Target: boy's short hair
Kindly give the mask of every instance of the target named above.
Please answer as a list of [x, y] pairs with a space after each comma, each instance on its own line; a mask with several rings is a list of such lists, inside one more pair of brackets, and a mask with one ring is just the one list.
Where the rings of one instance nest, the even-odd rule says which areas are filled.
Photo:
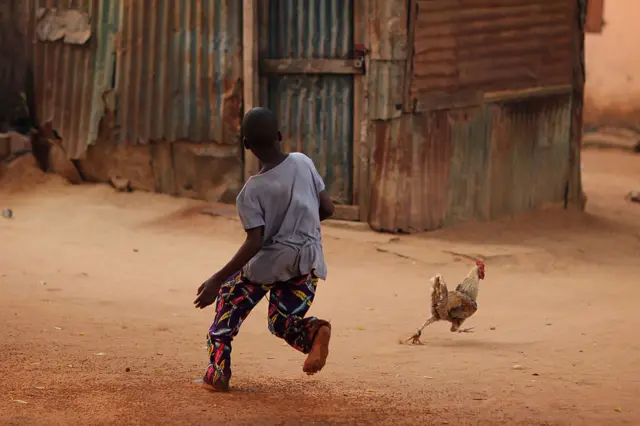
[[256, 107], [249, 110], [245, 115], [242, 121], [241, 128], [241, 134], [244, 141], [254, 148], [264, 148], [278, 141], [278, 124], [276, 116], [270, 109], [261, 107]]

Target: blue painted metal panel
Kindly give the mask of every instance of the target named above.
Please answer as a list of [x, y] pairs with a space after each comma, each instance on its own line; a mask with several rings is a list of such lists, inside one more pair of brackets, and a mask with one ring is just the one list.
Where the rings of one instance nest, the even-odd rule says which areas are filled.
[[[352, 202], [353, 176], [353, 75], [287, 75], [268, 77], [268, 105], [278, 115], [284, 139], [284, 146], [287, 151], [300, 151], [311, 157], [336, 202], [347, 204]], [[267, 10], [261, 10], [261, 14], [268, 14], [268, 24], [262, 35], [269, 38], [265, 56], [271, 59], [331, 59], [351, 57], [353, 46], [353, 9], [352, 0], [269, 0]]]
[[104, 94], [113, 89], [116, 42], [118, 29], [120, 21], [120, 4], [121, 0], [108, 0], [99, 3], [99, 13], [95, 20], [98, 38], [95, 49], [95, 64], [93, 80], [93, 86], [91, 102], [92, 105], [89, 126], [88, 145], [94, 144], [98, 140], [98, 136], [100, 122], [105, 112]]
[[156, 140], [187, 140], [195, 142], [212, 142], [237, 147], [242, 108], [242, 2], [237, 0], [149, 0], [144, 2], [128, 1], [122, 3], [121, 42], [118, 51], [117, 67], [118, 121], [120, 125], [120, 139], [129, 143], [145, 143]]
[[69, 158], [83, 158], [88, 145], [96, 142], [99, 122], [104, 112], [104, 104], [101, 96], [108, 87], [113, 67], [113, 42], [118, 24], [119, 0], [35, 0], [34, 13], [41, 8], [74, 9], [88, 13], [91, 25], [91, 37], [85, 45], [66, 44], [61, 40], [53, 42], [37, 41], [34, 56], [34, 68], [37, 117], [42, 125], [48, 124], [60, 135], [64, 148]]

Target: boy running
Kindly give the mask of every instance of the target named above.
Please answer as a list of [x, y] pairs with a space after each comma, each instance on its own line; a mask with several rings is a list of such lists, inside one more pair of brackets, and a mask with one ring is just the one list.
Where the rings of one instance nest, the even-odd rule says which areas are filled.
[[334, 206], [312, 161], [302, 153], [284, 154], [279, 146], [282, 139], [274, 113], [267, 108], [253, 108], [242, 118], [241, 133], [244, 147], [259, 159], [263, 166], [258, 174], [249, 178], [237, 198], [238, 213], [246, 234], [246, 240], [228, 263], [199, 287], [195, 307], [202, 309], [215, 302], [215, 317], [207, 337], [208, 352], [210, 360], [203, 382], [218, 391], [228, 391], [231, 374], [230, 357], [232, 340], [237, 334], [244, 319], [265, 295], [269, 292], [268, 322], [269, 330], [294, 348], [306, 354], [303, 371], [310, 375], [324, 368], [328, 352], [331, 329], [329, 322], [313, 317], [304, 318], [314, 299], [318, 279], [326, 279], [327, 270], [322, 249], [320, 222], [333, 214]]

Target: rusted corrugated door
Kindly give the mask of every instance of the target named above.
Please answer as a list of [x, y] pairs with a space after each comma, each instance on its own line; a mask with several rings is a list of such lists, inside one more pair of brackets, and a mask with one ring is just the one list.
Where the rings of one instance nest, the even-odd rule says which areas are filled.
[[572, 32], [576, 2], [572, 0], [416, 0], [418, 9], [415, 28], [415, 44], [410, 100], [409, 104], [414, 111], [423, 111], [473, 105], [481, 102], [483, 93], [572, 84]]
[[359, 61], [353, 59], [353, 0], [311, 0], [303, 1], [281, 0], [261, 2], [259, 11], [261, 27], [260, 73], [264, 76], [262, 82], [267, 84], [267, 104], [278, 116], [284, 139], [283, 145], [287, 151], [300, 151], [312, 158], [318, 170], [325, 180], [328, 189], [337, 203], [348, 204], [352, 203], [353, 173], [353, 138], [354, 126], [353, 100], [354, 74], [363, 73]]

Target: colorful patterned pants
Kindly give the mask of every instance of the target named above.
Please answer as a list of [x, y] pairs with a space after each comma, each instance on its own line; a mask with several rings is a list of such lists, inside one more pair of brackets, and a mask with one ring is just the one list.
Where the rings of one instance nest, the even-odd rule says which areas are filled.
[[232, 340], [238, 334], [240, 326], [251, 311], [265, 295], [269, 293], [268, 323], [269, 329], [274, 335], [283, 339], [292, 347], [305, 354], [309, 352], [318, 329], [322, 326], [330, 326], [328, 322], [312, 317], [304, 318], [314, 299], [318, 279], [311, 274], [293, 279], [286, 282], [263, 285], [255, 284], [243, 277], [242, 272], [237, 272], [222, 287], [215, 303], [216, 313], [207, 337], [207, 344], [210, 363], [203, 379], [208, 384], [219, 390], [228, 390], [231, 373], [230, 357]]

